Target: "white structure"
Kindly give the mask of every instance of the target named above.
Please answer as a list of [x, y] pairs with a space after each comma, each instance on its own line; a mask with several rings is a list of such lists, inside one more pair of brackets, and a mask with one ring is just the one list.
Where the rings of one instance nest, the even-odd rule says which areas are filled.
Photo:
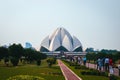
[[71, 52], [69, 53], [74, 52], [80, 53], [83, 52], [82, 47], [82, 45], [80, 41], [74, 36], [72, 37], [68, 31], [66, 29], [62, 28], [57, 28], [52, 34], [48, 36], [44, 39], [43, 40], [40, 46], [40, 51], [44, 53], [47, 53], [45, 52], [50, 53], [54, 53], [58, 52], [56, 53], [65, 52], [63, 53]]

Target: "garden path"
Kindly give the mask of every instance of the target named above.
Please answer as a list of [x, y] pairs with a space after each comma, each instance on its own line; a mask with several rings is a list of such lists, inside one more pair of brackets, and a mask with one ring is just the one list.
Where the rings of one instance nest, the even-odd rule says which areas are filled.
[[79, 77], [70, 69], [60, 60], [58, 60], [58, 64], [60, 67], [63, 74], [65, 78], [65, 80], [83, 80]]

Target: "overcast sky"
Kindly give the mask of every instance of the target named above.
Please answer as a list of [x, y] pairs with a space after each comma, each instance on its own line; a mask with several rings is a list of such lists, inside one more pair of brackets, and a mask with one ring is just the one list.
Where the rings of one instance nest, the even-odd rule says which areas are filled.
[[120, 0], [0, 0], [0, 45], [9, 45], [9, 43], [20, 43], [24, 46], [25, 46], [25, 42], [30, 42], [37, 50], [38, 48], [39, 50], [41, 41], [48, 35], [52, 33], [56, 28], [60, 27], [64, 27], [70, 34], [75, 36], [80, 40], [85, 50], [88, 47], [92, 47], [99, 50], [104, 48], [107, 49], [115, 49], [120, 50]]

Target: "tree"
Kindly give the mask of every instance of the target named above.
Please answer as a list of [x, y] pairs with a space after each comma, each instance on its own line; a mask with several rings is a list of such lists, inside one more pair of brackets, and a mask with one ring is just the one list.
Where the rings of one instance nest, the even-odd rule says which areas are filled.
[[36, 60], [38, 67], [41, 63], [41, 61], [42, 57], [41, 59], [42, 55], [41, 53], [36, 51]]
[[103, 58], [107, 56], [107, 54], [103, 52], [98, 52], [97, 54], [97, 58]]
[[9, 58], [8, 48], [4, 47], [0, 47], [0, 60], [3, 59], [4, 59], [4, 63], [8, 66]]
[[23, 46], [22, 48], [21, 44], [16, 45], [18, 44], [14, 44], [10, 46], [9, 47], [10, 59], [12, 64], [14, 65], [12, 66], [17, 66], [19, 62], [19, 60], [23, 54]]
[[41, 64], [41, 60], [44, 59], [46, 59], [47, 55], [46, 57], [46, 54], [41, 53], [38, 51], [34, 50], [30, 48], [26, 49], [24, 49], [24, 53], [25, 59], [28, 63], [33, 63], [31, 62], [36, 61], [38, 66], [39, 65]]
[[88, 52], [86, 56], [88, 60], [96, 60], [96, 53], [92, 52], [89, 52], [89, 54]]
[[41, 64], [41, 60], [44, 59], [48, 58], [47, 57], [46, 54], [41, 53], [37, 51], [35, 51], [35, 59], [37, 63], [37, 65], [40, 65]]
[[41, 59], [46, 59], [47, 57], [47, 55], [43, 53], [41, 53]]
[[2, 58], [7, 57], [9, 56], [8, 51], [8, 49], [4, 47], [0, 47], [0, 59], [4, 59]]
[[117, 59], [120, 59], [120, 52], [117, 52], [116, 57], [117, 55]]
[[33, 50], [30, 48], [26, 49], [24, 49], [24, 53], [25, 59], [28, 63], [32, 63], [35, 59], [35, 50]]

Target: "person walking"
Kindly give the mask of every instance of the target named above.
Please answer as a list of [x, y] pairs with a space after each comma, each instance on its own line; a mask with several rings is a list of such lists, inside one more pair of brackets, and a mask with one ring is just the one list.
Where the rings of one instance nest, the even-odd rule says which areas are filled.
[[80, 65], [81, 60], [80, 55], [78, 58], [78, 62]]
[[109, 67], [113, 67], [113, 61], [111, 57], [109, 60]]
[[83, 63], [85, 67], [86, 65], [86, 60], [87, 60], [85, 56], [83, 59]]
[[102, 60], [102, 66], [104, 72], [105, 70], [105, 57], [103, 57]]
[[114, 73], [113, 66], [113, 61], [111, 57], [109, 60], [109, 71], [112, 75]]
[[119, 77], [120, 75], [120, 59], [119, 61], [118, 67], [119, 73]]
[[113, 65], [113, 61], [111, 57], [109, 60], [109, 80], [113, 80], [112, 77], [113, 79], [112, 75], [114, 74]]
[[109, 71], [109, 58], [107, 56], [105, 59], [105, 63], [104, 61], [105, 65], [105, 71]]
[[99, 57], [97, 61], [98, 63], [98, 70], [101, 71], [102, 65], [102, 61]]

